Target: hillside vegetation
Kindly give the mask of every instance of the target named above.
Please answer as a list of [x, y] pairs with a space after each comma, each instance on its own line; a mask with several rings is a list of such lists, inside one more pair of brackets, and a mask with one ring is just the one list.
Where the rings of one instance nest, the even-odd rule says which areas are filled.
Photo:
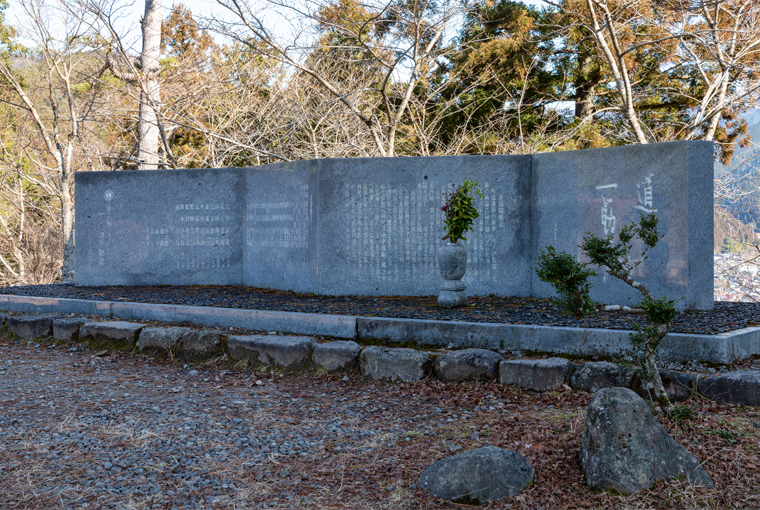
[[733, 216], [730, 211], [725, 208], [720, 207], [716, 207], [714, 215], [714, 248], [715, 252], [726, 251], [736, 253], [740, 253], [745, 246], [754, 242], [754, 225], [745, 223]]

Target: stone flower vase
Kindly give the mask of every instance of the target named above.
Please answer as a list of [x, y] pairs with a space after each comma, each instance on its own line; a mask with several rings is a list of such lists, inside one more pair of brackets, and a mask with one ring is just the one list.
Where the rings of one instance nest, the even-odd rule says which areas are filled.
[[438, 251], [438, 263], [441, 274], [445, 280], [441, 286], [438, 301], [439, 306], [447, 308], [462, 306], [466, 304], [466, 299], [465, 292], [466, 286], [462, 280], [463, 276], [465, 275], [467, 263], [467, 252], [465, 247], [461, 244], [448, 241], [445, 245], [441, 246]]

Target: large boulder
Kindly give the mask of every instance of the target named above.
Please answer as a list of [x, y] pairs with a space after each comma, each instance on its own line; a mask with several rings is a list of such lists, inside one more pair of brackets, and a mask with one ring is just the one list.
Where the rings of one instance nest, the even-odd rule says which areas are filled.
[[546, 391], [562, 387], [566, 382], [572, 366], [568, 360], [560, 358], [550, 358], [542, 360], [507, 360], [502, 362], [500, 366], [500, 382], [504, 384], [512, 384], [536, 391]]
[[255, 366], [259, 365], [276, 367], [291, 370], [303, 369], [308, 367], [312, 349], [317, 343], [315, 339], [311, 337], [299, 336], [295, 337], [275, 335], [242, 335], [240, 336], [232, 336], [227, 339], [229, 353], [231, 357], [248, 362]]
[[585, 391], [592, 393], [604, 388], [613, 387], [622, 387], [629, 388], [632, 386], [634, 375], [629, 369], [613, 363], [607, 362], [588, 362], [577, 368], [573, 373], [570, 379], [570, 385], [573, 389]]
[[756, 371], [737, 371], [715, 377], [705, 378], [699, 381], [699, 392], [704, 396], [719, 403], [736, 404], [751, 406], [760, 406], [760, 372]]
[[389, 348], [377, 346], [372, 346], [363, 350], [360, 355], [360, 367], [362, 375], [371, 380], [392, 382], [396, 381], [407, 382], [419, 381], [425, 377], [430, 369], [431, 359], [428, 353], [422, 352], [407, 348]]
[[29, 340], [44, 337], [48, 337], [52, 335], [53, 322], [58, 316], [40, 315], [22, 315], [18, 316], [8, 316], [7, 331], [23, 339]]
[[489, 381], [495, 377], [498, 365], [504, 359], [499, 354], [489, 350], [473, 348], [447, 352], [437, 358], [434, 364], [434, 372], [437, 377], [448, 380], [454, 381], [477, 380]]
[[315, 345], [312, 354], [312, 360], [315, 366], [324, 369], [330, 373], [337, 373], [352, 372], [358, 370], [358, 357], [362, 349], [360, 345], [353, 341], [334, 341]]
[[[696, 379], [692, 376], [680, 372], [669, 370], [659, 370], [659, 372], [665, 392], [671, 402], [678, 402], [688, 399], [696, 389]], [[643, 381], [636, 377], [633, 388], [639, 395], [645, 398], [650, 397], [654, 398], [652, 386], [649, 381]]]
[[178, 359], [189, 362], [200, 362], [215, 358], [223, 355], [225, 347], [225, 336], [222, 331], [214, 330], [209, 331], [205, 330], [190, 330], [183, 334], [179, 341], [177, 356]]
[[115, 321], [111, 322], [89, 322], [82, 325], [79, 332], [79, 342], [85, 342], [100, 347], [128, 349], [134, 349], [139, 333], [147, 324], [122, 321]]
[[529, 461], [516, 452], [492, 446], [487, 446], [437, 461], [424, 470], [417, 483], [418, 487], [442, 499], [469, 504], [479, 504], [513, 495], [519, 494], [534, 480], [534, 470]]
[[645, 401], [630, 389], [616, 387], [599, 390], [593, 397], [586, 411], [585, 424], [581, 445], [580, 459], [589, 487], [600, 490], [614, 490], [624, 494], [634, 493], [652, 486], [656, 481], [682, 477], [696, 484], [713, 487], [712, 480], [695, 457], [671, 438], [665, 429], [651, 413]]

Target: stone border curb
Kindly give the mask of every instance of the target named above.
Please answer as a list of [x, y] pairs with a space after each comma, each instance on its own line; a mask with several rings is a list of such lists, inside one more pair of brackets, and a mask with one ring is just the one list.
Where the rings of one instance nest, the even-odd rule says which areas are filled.
[[[615, 357], [631, 351], [627, 330], [587, 329], [564, 327], [365, 317], [193, 306], [0, 295], [0, 310], [33, 313], [75, 313], [142, 321], [185, 322], [204, 326], [225, 328], [234, 327], [257, 331], [272, 331], [300, 335], [314, 335], [357, 340], [377, 340], [395, 343], [414, 343], [423, 346], [467, 348], [471, 347], [534, 354], [558, 354], [589, 357]], [[760, 327], [749, 327], [740, 330], [714, 335], [671, 333], [663, 341], [658, 351], [661, 361], [689, 362], [693, 361], [726, 365], [756, 355], [760, 355]]]
[[233, 327], [251, 330], [279, 332], [353, 339], [356, 335], [356, 317], [352, 316], [257, 310], [127, 302], [104, 301], [5, 295], [0, 295], [0, 310], [28, 313], [73, 313], [142, 321], [183, 322], [212, 327], [228, 328]]
[[[302, 370], [312, 367], [328, 371], [326, 366], [315, 360], [314, 351], [320, 345], [328, 348], [332, 345], [353, 344], [357, 347], [350, 352], [354, 360], [340, 359], [344, 372], [359, 372], [362, 378], [372, 380], [414, 382], [436, 375], [432, 367], [434, 361], [445, 353], [432, 353], [406, 348], [383, 347], [374, 345], [362, 347], [353, 342], [337, 341], [318, 344], [316, 339], [304, 336], [262, 335], [237, 335], [225, 336], [219, 331], [207, 331], [208, 335], [199, 335], [195, 343], [196, 354], [206, 350], [205, 355], [195, 360], [200, 362], [214, 359], [224, 353], [219, 344], [227, 344], [227, 356], [234, 361], [243, 361], [252, 366], [290, 370]], [[592, 391], [605, 387], [618, 386], [630, 388], [640, 383], [631, 376], [624, 382], [604, 373], [603, 366], [619, 367], [609, 362], [588, 362], [578, 367], [565, 359], [531, 360], [506, 360], [500, 355], [493, 353], [497, 360], [490, 360], [494, 370], [494, 377], [504, 384], [513, 384], [521, 388], [542, 391], [568, 389]], [[81, 320], [76, 332], [69, 331], [67, 343], [83, 343], [96, 348], [146, 352], [154, 357], [165, 355], [180, 342], [190, 329], [181, 327], [150, 327], [146, 324], [123, 321], [93, 322]], [[698, 379], [699, 391], [707, 391], [706, 396], [719, 402], [760, 407], [760, 371], [737, 371], [715, 377]], [[47, 324], [53, 320], [49, 315], [10, 316], [0, 313], [0, 333], [29, 342], [54, 338], [49, 330], [47, 336], [31, 337], [29, 331], [37, 331], [35, 322]], [[596, 387], [592, 388], [576, 383], [573, 376], [586, 369], [595, 374]], [[27, 323], [31, 327], [24, 338], [20, 337], [5, 327], [14, 318]], [[504, 367], [523, 364], [531, 370], [521, 371], [520, 376], [504, 378]], [[472, 367], [472, 359], [460, 359], [461, 368], [452, 372], [453, 377], [440, 376], [444, 380], [458, 381], [457, 372]], [[455, 355], [450, 361], [457, 364]], [[563, 382], [569, 378], [569, 386]]]
[[[580, 328], [528, 325], [480, 323], [407, 319], [357, 317], [358, 338], [366, 340], [383, 340], [400, 343], [413, 342], [425, 346], [466, 348], [470, 347], [536, 354], [560, 354], [587, 357], [616, 357], [633, 351], [628, 336], [632, 331], [591, 328], [585, 330]], [[726, 364], [760, 354], [760, 327], [751, 327], [731, 332], [715, 335], [671, 333], [662, 342], [657, 351], [660, 361], [681, 362], [696, 361], [719, 364]]]

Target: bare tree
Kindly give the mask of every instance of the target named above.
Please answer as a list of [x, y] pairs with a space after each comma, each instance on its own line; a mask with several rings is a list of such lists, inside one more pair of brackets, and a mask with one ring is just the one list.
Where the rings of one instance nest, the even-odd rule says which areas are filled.
[[[58, 199], [63, 248], [61, 282], [74, 282], [74, 204], [72, 191], [82, 136], [81, 127], [92, 112], [97, 95], [94, 91], [97, 70], [93, 68], [93, 60], [89, 52], [89, 41], [87, 27], [81, 20], [71, 16], [58, 4], [48, 5], [32, 0], [19, 0], [19, 4], [26, 16], [27, 25], [23, 27], [25, 37], [35, 40], [36, 46], [29, 54], [31, 58], [24, 63], [20, 60], [13, 61], [10, 54], [0, 58], [0, 85], [4, 90], [4, 102], [18, 112], [18, 116], [33, 126], [36, 134], [25, 143], [17, 143], [12, 147], [4, 143], [4, 160], [22, 173], [16, 176], [15, 182], [31, 183], [39, 188], [45, 196]], [[19, 268], [19, 279], [26, 271]], [[55, 19], [55, 27], [50, 25]], [[20, 203], [25, 200], [19, 196]]]
[[[760, 82], [760, 4], [755, 0], [636, 0], [624, 2], [619, 0], [583, 0], [587, 12], [582, 12], [577, 1], [569, 0], [558, 7], [573, 10], [593, 34], [598, 48], [614, 79], [622, 113], [637, 143], [674, 140], [713, 140], [721, 144], [725, 161], [730, 160], [735, 140], [744, 133], [738, 114], [757, 106]], [[645, 114], [669, 109], [678, 113], [656, 121], [660, 124], [655, 128], [645, 118]]]
[[[135, 58], [131, 46], [123, 36], [117, 24], [120, 20], [122, 7], [107, 0], [64, 0], [68, 6], [69, 12], [86, 23], [108, 43], [104, 58], [104, 65], [117, 79], [138, 90], [126, 92], [139, 97], [139, 113], [137, 121], [137, 137], [135, 163], [137, 169], [142, 170], [158, 169], [161, 163], [159, 149], [163, 141], [164, 150], [168, 148], [164, 126], [160, 123], [159, 112], [161, 105], [161, 69], [160, 65], [161, 49], [162, 0], [145, 0], [145, 11], [141, 21], [142, 47], [139, 58]], [[177, 167], [168, 152], [171, 166]]]
[[22, 138], [30, 136], [35, 139], [36, 134], [26, 132], [34, 127], [27, 123], [17, 124], [11, 129], [6, 129], [0, 139], [2, 150], [0, 158], [0, 200], [5, 208], [0, 218], [0, 285], [37, 284], [46, 284], [53, 283], [60, 277], [61, 257], [60, 215], [53, 201], [47, 199], [45, 195], [45, 186], [38, 186], [23, 169], [24, 151], [18, 149], [20, 144], [28, 143]]
[[[434, 4], [426, 0], [420, 3], [392, 2], [382, 5], [363, 4], [347, 0], [330, 5], [306, 3], [301, 7], [271, 0], [268, 4], [279, 11], [293, 13], [300, 21], [308, 23], [319, 33], [298, 32], [293, 41], [284, 42], [268, 28], [256, 9], [246, 0], [217, 0], [228, 12], [233, 20], [215, 18], [212, 25], [217, 31], [248, 47], [252, 52], [281, 62], [297, 72], [307, 75], [334, 100], [339, 102], [358, 119], [373, 141], [372, 155], [393, 156], [397, 154], [397, 142], [416, 89], [426, 85], [425, 78], [438, 66], [437, 61], [445, 53], [444, 34], [462, 8], [458, 2]], [[363, 91], [355, 87], [355, 76], [374, 74], [373, 84]], [[345, 73], [336, 75], [335, 60], [342, 60]]]
[[159, 157], [158, 151], [159, 145], [159, 129], [156, 111], [156, 105], [160, 105], [160, 52], [162, 13], [162, 0], [145, 0], [145, 14], [141, 22], [143, 45], [140, 59], [142, 79], [144, 83], [141, 89], [140, 108], [138, 127], [138, 169], [158, 169]]

